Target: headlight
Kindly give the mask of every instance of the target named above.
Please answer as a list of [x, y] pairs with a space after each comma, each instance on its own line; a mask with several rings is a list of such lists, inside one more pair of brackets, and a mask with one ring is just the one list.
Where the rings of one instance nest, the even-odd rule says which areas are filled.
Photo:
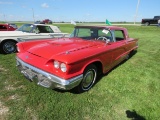
[[62, 63], [61, 62], [60, 68], [62, 72], [66, 72], [67, 70], [66, 64]]
[[58, 61], [54, 61], [54, 67], [58, 69], [59, 67], [59, 62]]

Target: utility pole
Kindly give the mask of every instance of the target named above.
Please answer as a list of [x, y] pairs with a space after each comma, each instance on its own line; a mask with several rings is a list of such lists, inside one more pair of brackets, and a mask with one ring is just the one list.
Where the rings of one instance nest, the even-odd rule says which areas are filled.
[[6, 17], [4, 13], [4, 20], [6, 23]]
[[136, 11], [135, 20], [134, 21], [134, 25], [136, 23], [137, 15], [138, 15], [138, 11], [140, 0], [138, 0]]
[[32, 7], [33, 19], [35, 23], [34, 11]]

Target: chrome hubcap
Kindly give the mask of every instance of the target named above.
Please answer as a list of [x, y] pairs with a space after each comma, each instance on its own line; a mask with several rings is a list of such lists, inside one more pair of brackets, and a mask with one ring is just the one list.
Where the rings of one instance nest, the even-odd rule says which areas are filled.
[[88, 71], [85, 75], [83, 79], [83, 84], [82, 85], [83, 89], [87, 90], [88, 89], [92, 86], [95, 80], [96, 73], [94, 69], [92, 69]]
[[3, 47], [4, 51], [7, 53], [11, 53], [15, 51], [15, 43], [10, 41], [8, 42], [6, 42]]

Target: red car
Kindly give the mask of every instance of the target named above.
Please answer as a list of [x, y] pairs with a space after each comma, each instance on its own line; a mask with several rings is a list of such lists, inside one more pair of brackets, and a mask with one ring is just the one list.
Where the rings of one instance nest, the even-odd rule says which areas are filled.
[[0, 31], [13, 31], [17, 29], [17, 26], [14, 24], [15, 25], [11, 24], [5, 23], [7, 24], [0, 24]]
[[76, 26], [73, 32], [69, 38], [61, 38], [50, 40], [45, 39], [40, 41], [22, 42], [18, 43], [17, 46], [18, 51], [16, 59], [17, 61], [17, 65], [20, 71], [31, 81], [35, 81], [39, 85], [49, 88], [57, 88], [65, 90], [69, 90], [73, 88], [79, 92], [88, 91], [94, 84], [98, 75], [102, 73], [106, 73], [112, 68], [124, 60], [129, 58], [132, 53], [137, 50], [138, 46], [138, 39], [130, 38], [128, 34], [127, 29], [121, 27], [109, 26]]
[[46, 19], [42, 21], [43, 23], [48, 24], [52, 24], [52, 21], [48, 19]]

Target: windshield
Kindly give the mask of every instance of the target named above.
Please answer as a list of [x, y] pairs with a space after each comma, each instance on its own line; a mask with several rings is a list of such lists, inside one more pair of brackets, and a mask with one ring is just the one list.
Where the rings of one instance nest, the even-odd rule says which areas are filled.
[[38, 25], [29, 24], [25, 24], [23, 25], [15, 31], [19, 31], [31, 33], [54, 33], [54, 32], [51, 28], [50, 26]]
[[33, 31], [33, 30], [36, 26], [32, 24], [25, 24], [23, 25], [15, 31], [29, 32], [29, 33]]
[[106, 29], [96, 28], [75, 28], [73, 32], [70, 36], [70, 38], [76, 37], [81, 38], [87, 40], [91, 40], [92, 39], [96, 40], [101, 37], [101, 38], [104, 37], [107, 39], [108, 39], [112, 40], [112, 36], [110, 31]]

